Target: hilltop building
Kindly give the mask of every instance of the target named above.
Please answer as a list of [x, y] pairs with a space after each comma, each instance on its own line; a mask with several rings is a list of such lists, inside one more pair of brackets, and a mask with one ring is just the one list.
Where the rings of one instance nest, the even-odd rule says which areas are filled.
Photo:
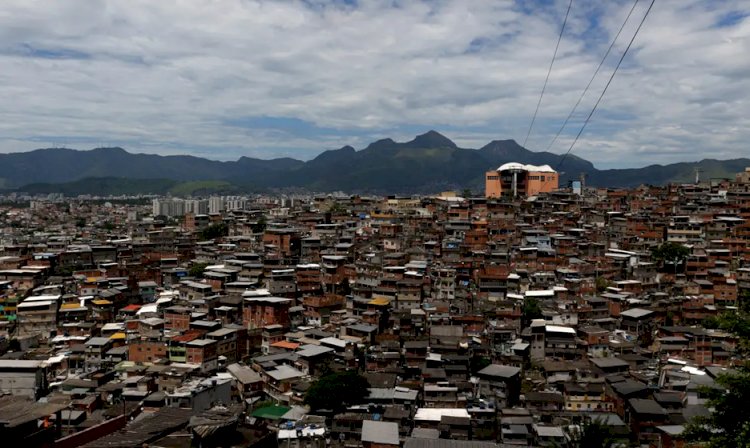
[[528, 196], [532, 196], [542, 193], [548, 193], [557, 189], [559, 181], [559, 174], [548, 165], [536, 166], [523, 164], [515, 162], [509, 162], [496, 169], [487, 172], [485, 178], [485, 197], [490, 198]]

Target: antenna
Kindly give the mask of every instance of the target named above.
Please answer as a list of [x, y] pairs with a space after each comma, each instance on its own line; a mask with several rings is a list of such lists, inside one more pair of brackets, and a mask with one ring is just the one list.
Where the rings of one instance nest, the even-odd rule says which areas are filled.
[[699, 167], [696, 166], [694, 169], [695, 175], [695, 184], [699, 184], [700, 182], [700, 173], [701, 173], [705, 170], [703, 170]]

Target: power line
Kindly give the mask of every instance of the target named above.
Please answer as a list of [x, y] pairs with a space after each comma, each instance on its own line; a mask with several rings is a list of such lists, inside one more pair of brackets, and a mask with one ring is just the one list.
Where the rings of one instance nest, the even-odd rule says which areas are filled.
[[573, 0], [570, 0], [560, 32], [555, 48], [552, 59], [550, 63], [540, 96], [527, 133], [522, 146], [525, 147], [527, 141], [529, 137], [531, 132], [540, 107], [541, 102], [545, 92], [546, 88], [551, 72], [558, 50], [561, 39], [564, 32], [568, 17], [572, 6]]
[[605, 53], [603, 57], [588, 83], [569, 114], [566, 118], [554, 137], [545, 150], [548, 152], [571, 119], [576, 111], [582, 100], [588, 91], [590, 87], [611, 51], [613, 47], [631, 16], [639, 1], [640, 0], [635, 0], [630, 10], [625, 19]]
[[564, 155], [557, 167], [557, 171], [558, 171], [577, 142], [583, 131], [586, 127], [602, 99], [630, 48], [651, 10], [656, 0], [652, 0], [650, 4], [623, 53], [602, 92], [584, 122], [581, 128], [565, 154]]

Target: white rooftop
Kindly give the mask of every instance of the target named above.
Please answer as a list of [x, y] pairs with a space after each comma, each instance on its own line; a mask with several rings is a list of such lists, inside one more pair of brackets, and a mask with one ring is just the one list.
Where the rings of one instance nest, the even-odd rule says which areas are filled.
[[545, 330], [548, 332], [556, 332], [561, 333], [576, 334], [576, 333], [575, 329], [568, 327], [559, 326], [555, 325], [546, 325]]
[[465, 409], [457, 408], [418, 408], [414, 420], [417, 421], [430, 421], [439, 422], [443, 416], [456, 417], [461, 417], [470, 418], [469, 412]]
[[548, 172], [552, 173], [556, 172], [551, 166], [547, 165], [536, 166], [529, 164], [523, 164], [516, 162], [511, 162], [501, 165], [496, 171], [517, 170], [536, 172]]
[[55, 294], [51, 295], [39, 295], [27, 297], [24, 301], [25, 302], [41, 302], [54, 301], [58, 301], [62, 296], [58, 294]]
[[362, 430], [361, 441], [377, 444], [382, 444], [400, 446], [398, 427], [398, 424], [394, 422], [388, 422], [367, 420], [363, 420], [362, 425]]
[[524, 293], [525, 297], [553, 297], [555, 294], [555, 290], [528, 290]]

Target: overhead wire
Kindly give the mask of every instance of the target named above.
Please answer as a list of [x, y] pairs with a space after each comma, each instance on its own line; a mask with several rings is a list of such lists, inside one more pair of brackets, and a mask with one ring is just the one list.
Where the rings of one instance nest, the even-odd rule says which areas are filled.
[[524, 148], [530, 135], [541, 104], [552, 69], [559, 47], [567, 22], [573, 2], [573, 0], [570, 0], [558, 38], [548, 70], [541, 92], [539, 99], [537, 104], [526, 136], [522, 145]]
[[568, 149], [557, 166], [557, 172], [563, 164], [582, 134], [605, 94], [620, 66], [627, 54], [650, 12], [656, 0], [651, 0], [650, 4], [634, 33], [627, 46], [623, 52], [619, 60], [605, 86], [590, 112], [584, 121], [582, 126]]
[[545, 150], [549, 151], [571, 119], [582, 101], [599, 72], [619, 37], [640, 0], [635, 0], [624, 21], [610, 44], [593, 74], [570, 112]]

